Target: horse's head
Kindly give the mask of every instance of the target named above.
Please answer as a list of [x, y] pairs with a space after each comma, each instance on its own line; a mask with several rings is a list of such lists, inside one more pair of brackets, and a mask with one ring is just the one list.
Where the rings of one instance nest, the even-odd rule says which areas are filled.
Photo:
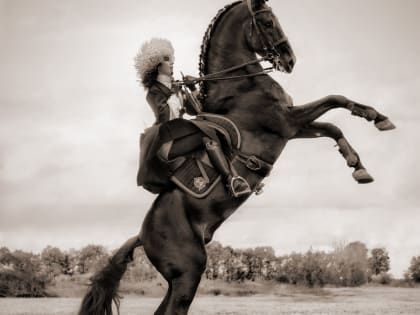
[[251, 49], [262, 56], [271, 56], [270, 60], [277, 69], [291, 73], [296, 62], [296, 58], [294, 53], [286, 36], [283, 31], [277, 18], [273, 13], [270, 7], [265, 4], [266, 0], [243, 0], [247, 6], [250, 16], [249, 22], [247, 26], [246, 39]]

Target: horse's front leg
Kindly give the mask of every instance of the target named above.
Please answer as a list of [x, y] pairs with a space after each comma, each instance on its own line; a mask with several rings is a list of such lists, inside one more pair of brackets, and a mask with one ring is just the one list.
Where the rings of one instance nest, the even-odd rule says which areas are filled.
[[341, 108], [348, 109], [354, 115], [362, 117], [369, 121], [374, 121], [376, 127], [381, 131], [390, 130], [395, 128], [394, 124], [385, 116], [372, 107], [358, 103], [340, 95], [332, 95], [304, 105], [292, 107], [290, 110], [290, 115], [297, 125], [303, 126], [312, 122], [328, 111], [335, 108]]
[[352, 175], [357, 182], [361, 184], [369, 183], [373, 181], [373, 179], [366, 170], [362, 163], [358, 154], [351, 146], [348, 142], [339, 128], [334, 125], [330, 123], [313, 122], [303, 127], [302, 127], [292, 139], [301, 138], [310, 138], [327, 137], [331, 138], [335, 140], [339, 148], [339, 152], [343, 155], [349, 167], [353, 167], [355, 169]]

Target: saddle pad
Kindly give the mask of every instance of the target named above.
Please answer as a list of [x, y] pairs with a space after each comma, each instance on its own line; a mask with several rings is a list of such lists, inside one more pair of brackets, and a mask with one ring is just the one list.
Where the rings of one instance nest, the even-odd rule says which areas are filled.
[[170, 178], [173, 183], [185, 192], [196, 198], [205, 198], [213, 189], [221, 179], [221, 177], [216, 170], [205, 163], [198, 157], [188, 157], [181, 167], [177, 169], [172, 177]]
[[231, 143], [232, 147], [236, 149], [240, 149], [241, 143], [241, 135], [239, 130], [235, 123], [226, 117], [222, 115], [207, 113], [201, 113], [196, 116], [210, 122], [209, 126], [217, 130], [223, 134], [227, 137], [228, 142]]

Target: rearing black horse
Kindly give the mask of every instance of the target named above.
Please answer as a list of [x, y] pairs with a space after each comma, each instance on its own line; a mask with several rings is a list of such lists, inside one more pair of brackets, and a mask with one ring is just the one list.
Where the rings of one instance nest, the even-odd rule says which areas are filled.
[[[239, 64], [248, 64], [229, 72], [230, 80], [210, 80], [202, 82], [201, 91], [204, 111], [224, 115], [233, 121], [239, 128], [242, 137], [241, 152], [249, 156], [254, 156], [268, 164], [274, 164], [289, 140], [299, 138], [329, 137], [335, 140], [348, 165], [354, 168], [353, 177], [360, 183], [367, 183], [373, 180], [361, 163], [359, 156], [349, 144], [340, 129], [331, 123], [314, 122], [317, 118], [333, 108], [343, 108], [374, 123], [379, 130], [389, 130], [395, 128], [388, 118], [378, 112], [374, 108], [360, 104], [340, 95], [328, 96], [320, 100], [300, 106], [293, 106], [291, 99], [279, 84], [263, 72], [262, 66], [258, 63], [247, 63], [256, 58], [256, 54], [268, 57], [275, 67], [288, 73], [292, 71], [296, 60], [292, 49], [276, 17], [263, 0], [245, 0], [233, 3], [221, 9], [210, 25], [204, 37], [200, 62], [200, 72], [202, 76], [223, 71]], [[168, 290], [155, 315], [187, 314], [206, 266], [206, 254], [205, 245], [210, 242], [215, 231], [248, 197], [232, 198], [220, 182], [213, 192], [204, 199], [197, 199], [176, 188], [160, 194], [154, 202], [145, 219], [140, 233], [127, 241], [110, 260], [109, 264], [92, 278], [91, 288], [84, 298], [79, 314], [112, 314], [112, 300], [118, 305], [117, 287], [136, 246], [143, 246], [148, 258], [168, 282]], [[262, 181], [263, 176], [243, 167], [241, 174], [254, 187]]]

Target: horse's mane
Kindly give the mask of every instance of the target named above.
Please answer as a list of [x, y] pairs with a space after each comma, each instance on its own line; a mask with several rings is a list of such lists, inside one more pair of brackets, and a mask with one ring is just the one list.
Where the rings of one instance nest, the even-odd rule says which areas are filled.
[[[242, 3], [242, 1], [237, 1], [228, 5], [227, 5], [218, 11], [216, 15], [211, 21], [206, 31], [202, 41], [200, 57], [199, 58], [199, 71], [200, 77], [207, 74], [207, 64], [210, 40], [213, 34], [215, 29], [219, 22], [226, 12], [238, 4]], [[199, 99], [203, 104], [207, 96], [207, 85], [205, 81], [201, 81], [200, 84], [200, 94]]]

